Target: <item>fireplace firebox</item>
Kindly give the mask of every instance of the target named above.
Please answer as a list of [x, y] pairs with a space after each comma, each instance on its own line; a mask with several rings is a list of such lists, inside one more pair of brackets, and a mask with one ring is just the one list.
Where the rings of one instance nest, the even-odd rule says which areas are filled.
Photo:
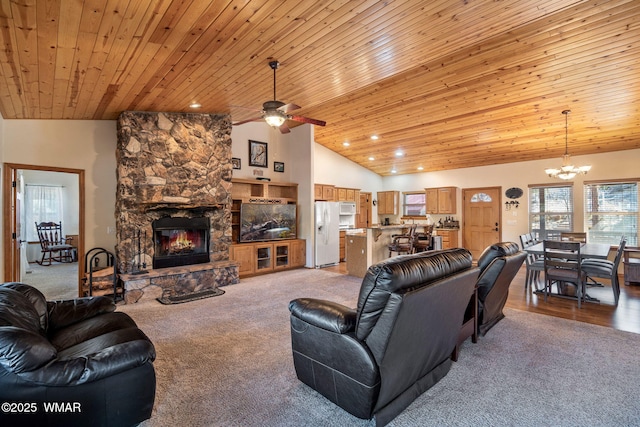
[[180, 217], [165, 217], [152, 222], [154, 244], [153, 269], [204, 263], [209, 262], [209, 243], [210, 223], [209, 218], [203, 217], [190, 218]]

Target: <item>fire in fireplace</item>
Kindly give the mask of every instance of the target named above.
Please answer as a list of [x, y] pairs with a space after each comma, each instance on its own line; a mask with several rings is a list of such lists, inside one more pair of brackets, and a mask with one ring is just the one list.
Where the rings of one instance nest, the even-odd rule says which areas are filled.
[[209, 233], [210, 227], [209, 218], [203, 217], [192, 218], [176, 217], [165, 217], [152, 222], [154, 241], [153, 269], [203, 263], [209, 262]]

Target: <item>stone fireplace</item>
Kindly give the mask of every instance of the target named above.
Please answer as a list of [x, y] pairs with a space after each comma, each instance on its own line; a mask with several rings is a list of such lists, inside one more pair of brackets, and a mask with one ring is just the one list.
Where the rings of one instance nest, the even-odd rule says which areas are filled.
[[237, 265], [229, 260], [229, 246], [231, 242], [231, 124], [229, 115], [145, 112], [122, 112], [118, 119], [116, 219], [116, 257], [118, 269], [125, 282], [125, 301], [132, 302], [144, 297], [167, 298], [197, 293], [238, 282]]

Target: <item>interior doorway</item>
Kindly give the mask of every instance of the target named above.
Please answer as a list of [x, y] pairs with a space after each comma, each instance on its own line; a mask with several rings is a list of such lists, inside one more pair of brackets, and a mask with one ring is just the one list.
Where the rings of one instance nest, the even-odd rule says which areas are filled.
[[501, 192], [501, 187], [487, 187], [483, 188], [462, 189], [463, 213], [463, 246], [471, 251], [474, 260], [478, 259], [484, 249], [492, 244], [500, 242], [501, 230]]
[[371, 193], [367, 192], [361, 192], [359, 197], [359, 201], [358, 212], [356, 216], [356, 228], [367, 228], [371, 226], [372, 216], [372, 202]]
[[[21, 281], [32, 285], [41, 290], [49, 300], [81, 296], [81, 280], [84, 270], [84, 227], [85, 223], [84, 204], [84, 170], [75, 169], [5, 163], [3, 178], [3, 204], [4, 208], [3, 223], [4, 281]], [[58, 220], [63, 222], [63, 235], [73, 238], [72, 244], [77, 248], [77, 262], [69, 263], [54, 263], [49, 267], [40, 266], [34, 260], [40, 255], [39, 242], [33, 233], [28, 233], [28, 226], [35, 228], [35, 224], [29, 224], [26, 219], [25, 204], [25, 192], [28, 185], [47, 186], [65, 188], [61, 192], [67, 212]]]

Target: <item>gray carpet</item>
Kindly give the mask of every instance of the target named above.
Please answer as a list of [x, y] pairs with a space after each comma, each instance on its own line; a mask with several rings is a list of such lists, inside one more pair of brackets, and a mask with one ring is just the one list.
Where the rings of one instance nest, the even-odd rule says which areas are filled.
[[[128, 312], [153, 341], [157, 351], [156, 369], [158, 385], [153, 415], [142, 427], [169, 426], [371, 426], [375, 423], [353, 417], [298, 381], [293, 368], [290, 342], [288, 301], [302, 296], [328, 299], [354, 307], [361, 279], [320, 270], [302, 269], [245, 279], [238, 284], [225, 287], [223, 296], [175, 305], [162, 305], [156, 301], [119, 306], [119, 310]], [[640, 346], [640, 335], [583, 323], [508, 309], [505, 318], [476, 344], [464, 342], [459, 360], [446, 377], [419, 398], [392, 422], [390, 426], [620, 426], [640, 425], [640, 365], [637, 353]]]
[[29, 267], [22, 281], [31, 285], [39, 289], [45, 296], [49, 300], [61, 300], [78, 298], [78, 263], [53, 263], [49, 266], [42, 266], [34, 262], [29, 264]]

